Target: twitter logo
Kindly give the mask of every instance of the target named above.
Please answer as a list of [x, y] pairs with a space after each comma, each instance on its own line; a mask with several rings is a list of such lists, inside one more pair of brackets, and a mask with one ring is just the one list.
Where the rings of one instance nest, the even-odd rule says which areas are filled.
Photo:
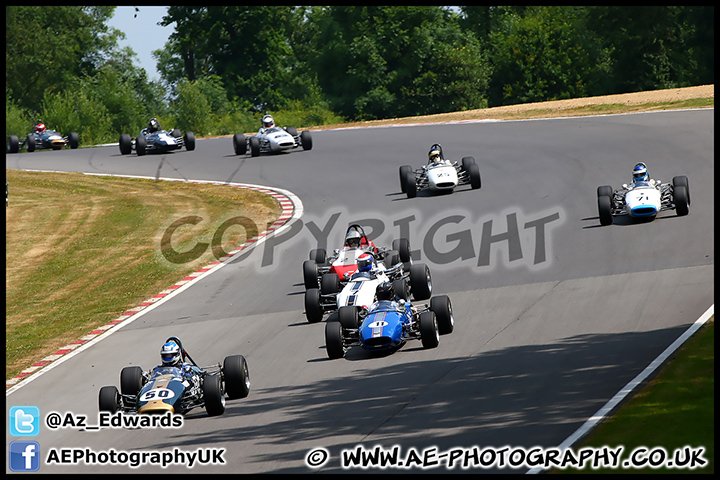
[[10, 408], [9, 417], [10, 435], [16, 437], [33, 437], [39, 435], [40, 425], [40, 412], [38, 407], [34, 406], [14, 406]]

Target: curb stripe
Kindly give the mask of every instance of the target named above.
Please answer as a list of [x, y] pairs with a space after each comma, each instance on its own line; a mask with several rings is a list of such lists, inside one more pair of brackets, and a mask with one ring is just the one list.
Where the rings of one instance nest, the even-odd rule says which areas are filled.
[[[188, 183], [227, 185], [236, 188], [248, 189], [272, 196], [278, 202], [282, 209], [280, 217], [273, 223], [271, 228], [250, 239], [220, 259], [212, 262], [185, 277], [167, 289], [134, 307], [125, 311], [117, 318], [102, 326], [96, 328], [79, 339], [61, 348], [54, 353], [37, 362], [6, 381], [6, 389], [16, 384], [46, 366], [58, 360], [82, 345], [106, 333], [112, 328], [119, 325], [178, 289], [190, 283], [245, 249], [253, 246], [262, 238], [270, 234], [288, 222], [293, 216], [296, 210], [295, 203], [286, 195], [279, 191], [274, 190], [268, 187], [240, 184], [229, 184], [224, 182], [202, 181], [189, 181]], [[120, 175], [96, 174], [89, 174], [101, 176], [122, 176]], [[154, 179], [168, 181], [184, 181], [172, 179]]]

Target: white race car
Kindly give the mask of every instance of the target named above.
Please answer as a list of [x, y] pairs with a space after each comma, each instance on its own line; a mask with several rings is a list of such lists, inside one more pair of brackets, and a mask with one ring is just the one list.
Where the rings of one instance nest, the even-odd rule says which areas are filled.
[[597, 197], [600, 225], [609, 225], [613, 223], [613, 217], [625, 215], [635, 219], [654, 219], [660, 211], [669, 210], [676, 210], [678, 216], [683, 216], [689, 213], [690, 198], [688, 180], [686, 176], [675, 176], [671, 183], [662, 183], [656, 180], [647, 180], [637, 181], [631, 184], [623, 184], [620, 189], [614, 189], [610, 186], [601, 186], [597, 188]]
[[462, 158], [461, 164], [445, 159], [442, 153], [442, 147], [438, 144], [434, 144], [431, 148], [431, 152], [436, 150], [440, 152], [439, 157], [433, 158], [419, 169], [413, 171], [412, 167], [408, 165], [401, 166], [399, 172], [401, 191], [406, 194], [408, 198], [415, 198], [418, 191], [428, 189], [432, 191], [452, 191], [459, 185], [470, 184], [472, 189], [479, 189], [481, 185], [481, 178], [478, 166], [475, 162], [474, 158], [470, 156]]
[[310, 131], [302, 131], [299, 135], [295, 127], [272, 127], [261, 133], [249, 136], [240, 133], [233, 135], [233, 148], [236, 155], [244, 155], [249, 151], [252, 157], [258, 156], [262, 153], [276, 153], [300, 147], [304, 150], [308, 150], [312, 149], [312, 139]]
[[[354, 306], [359, 309], [372, 305], [376, 300], [376, 289], [381, 283], [392, 282], [394, 290], [399, 298], [409, 301], [411, 294], [414, 300], [425, 300], [431, 297], [432, 291], [432, 281], [428, 267], [424, 264], [412, 264], [408, 262], [399, 262], [387, 269], [382, 262], [375, 263], [371, 254], [365, 253], [359, 260], [360, 268], [354, 273], [345, 275], [343, 287], [337, 274], [329, 273], [323, 275], [320, 288], [311, 288], [306, 290], [305, 297], [305, 311], [308, 322], [315, 323], [321, 320], [326, 312], [333, 312], [344, 306]], [[363, 265], [371, 265], [364, 269]]]

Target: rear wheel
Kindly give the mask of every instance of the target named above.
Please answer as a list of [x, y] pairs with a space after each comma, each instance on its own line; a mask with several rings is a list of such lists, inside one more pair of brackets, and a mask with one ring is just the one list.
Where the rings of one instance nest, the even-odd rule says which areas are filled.
[[338, 275], [334, 273], [326, 273], [321, 278], [321, 294], [324, 295], [337, 294], [341, 289], [340, 280]]
[[341, 322], [332, 321], [334, 322], [327, 322], [325, 331], [326, 343], [326, 348], [328, 356], [331, 359], [343, 358], [345, 354], [345, 348], [343, 344], [343, 336]]
[[343, 306], [338, 309], [338, 321], [343, 328], [353, 330], [359, 328], [359, 322], [358, 309], [354, 306]]
[[321, 296], [319, 288], [308, 288], [305, 293], [305, 297], [304, 301], [306, 317], [309, 323], [316, 323], [321, 321], [324, 313], [321, 303]]
[[454, 320], [451, 303], [449, 297], [445, 295], [432, 297], [429, 309], [435, 313], [438, 325], [440, 335], [450, 334], [454, 328]]
[[233, 355], [225, 358], [223, 366], [223, 373], [225, 381], [225, 388], [230, 399], [238, 399], [247, 397], [250, 390], [250, 384], [249, 371], [246, 360], [243, 355]]
[[233, 136], [233, 148], [236, 155], [242, 155], [246, 154], [247, 150], [247, 142], [246, 138], [244, 134], [238, 133]]
[[673, 188], [673, 198], [676, 208], [676, 212], [678, 216], [686, 216], [689, 212], [689, 196], [687, 192], [687, 186], [679, 185]]
[[600, 224], [604, 226], [609, 225], [613, 223], [612, 216], [612, 207], [610, 197], [606, 195], [598, 196], [597, 203], [598, 201], [598, 208]]
[[204, 377], [203, 386], [203, 397], [205, 404], [205, 408], [208, 416], [215, 416], [222, 415], [225, 410], [225, 398], [223, 390], [223, 386], [219, 375], [208, 375]]
[[398, 251], [400, 260], [403, 263], [411, 261], [411, 252], [408, 238], [401, 238], [392, 241], [392, 249]]
[[424, 264], [413, 264], [410, 269], [410, 287], [412, 295], [415, 300], [425, 300], [431, 297], [432, 291], [432, 282], [429, 268]]
[[439, 344], [439, 332], [435, 314], [431, 311], [420, 313], [419, 326], [422, 344], [424, 348], [436, 348]]
[[121, 134], [119, 138], [119, 147], [121, 155], [126, 155], [131, 153], [132, 149], [132, 142], [130, 134]]
[[184, 140], [185, 147], [187, 151], [193, 151], [195, 148], [195, 140], [194, 133], [189, 131], [185, 133]]
[[121, 407], [121, 398], [116, 386], [105, 386], [100, 389], [99, 396], [99, 411], [104, 412], [116, 413]]

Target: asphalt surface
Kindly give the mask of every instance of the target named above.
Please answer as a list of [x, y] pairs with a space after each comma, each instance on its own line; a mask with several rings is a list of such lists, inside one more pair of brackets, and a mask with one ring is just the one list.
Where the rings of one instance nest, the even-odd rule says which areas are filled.
[[[313, 131], [313, 150], [258, 157], [234, 156], [231, 137], [197, 141], [196, 151], [162, 155], [120, 156], [117, 146], [6, 155], [6, 168], [72, 171], [256, 184], [290, 190], [302, 201], [303, 216], [288, 229], [146, 312], [104, 339], [52, 366], [5, 397], [7, 405], [37, 405], [43, 417], [50, 412], [87, 416], [89, 425], [97, 424], [98, 390], [105, 385], [118, 385], [121, 367], [137, 364], [148, 370], [159, 362], [159, 348], [168, 336], [178, 336], [198, 364], [211, 365], [234, 353], [247, 357], [253, 387], [247, 399], [229, 402], [224, 416], [208, 418], [203, 409], [190, 412], [180, 429], [105, 428], [95, 431], [73, 426], [52, 430], [43, 426], [37, 438], [43, 460], [40, 473], [178, 472], [261, 473], [407, 472], [404, 468], [343, 469], [342, 451], [398, 448], [400, 459], [417, 452], [429, 472], [468, 472], [442, 454], [479, 447], [546, 448], [558, 446], [653, 360], [714, 303], [714, 109], [581, 118]], [[394, 238], [408, 237], [416, 261], [430, 266], [434, 293], [451, 296], [456, 329], [430, 351], [413, 341], [390, 355], [373, 356], [354, 348], [345, 359], [329, 360], [325, 352], [324, 324], [308, 324], [304, 315], [301, 265], [312, 247], [339, 248], [348, 223], [361, 222], [376, 244], [389, 246]], [[689, 177], [692, 203], [688, 217], [664, 211], [653, 222], [635, 223], [618, 218], [612, 226], [601, 227], [597, 216], [596, 187], [628, 183], [634, 163], [644, 160], [653, 178], [668, 182], [677, 174]], [[454, 193], [407, 198], [399, 191], [399, 165], [422, 166], [431, 143], [442, 143], [446, 157], [455, 160], [472, 155], [480, 166], [482, 189], [460, 186]], [[47, 462], [49, 453], [72, 448], [79, 452], [194, 452], [199, 448], [220, 451], [224, 464], [162, 467], [99, 464]], [[325, 452], [330, 458], [317, 470], [307, 465]], [[508, 468], [474, 468], [479, 472], [525, 472]]]

